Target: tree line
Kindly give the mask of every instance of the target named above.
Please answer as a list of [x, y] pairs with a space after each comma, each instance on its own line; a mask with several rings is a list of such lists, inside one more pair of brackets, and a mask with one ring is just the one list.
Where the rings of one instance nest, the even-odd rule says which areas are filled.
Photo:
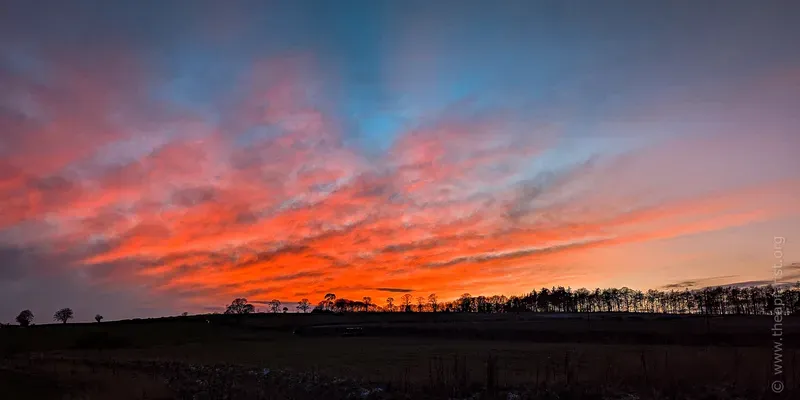
[[[495, 295], [489, 296], [473, 296], [467, 293], [452, 301], [440, 301], [435, 293], [416, 297], [408, 292], [398, 298], [387, 297], [383, 304], [376, 304], [368, 295], [357, 301], [338, 297], [333, 293], [328, 293], [315, 306], [305, 297], [297, 303], [296, 309], [301, 312], [398, 312], [448, 312], [503, 313], [512, 312], [573, 313], [619, 312], [685, 314], [720, 315], [767, 315], [778, 314], [789, 315], [797, 313], [800, 308], [800, 281], [792, 286], [775, 287], [771, 285], [746, 287], [726, 286], [711, 287], [695, 290], [634, 290], [626, 287], [589, 290], [584, 288], [575, 290], [563, 287], [544, 288], [516, 296]], [[243, 298], [237, 298], [227, 308], [225, 314], [246, 314], [256, 312], [255, 307]], [[282, 307], [280, 300], [273, 300], [267, 304], [273, 313], [288, 312], [288, 307]]]
[[[775, 287], [771, 285], [746, 287], [726, 286], [711, 287], [697, 290], [635, 290], [625, 287], [588, 290], [584, 288], [574, 290], [562, 286], [531, 291], [527, 294], [508, 297], [504, 295], [476, 296], [465, 293], [457, 299], [449, 301], [440, 301], [436, 293], [415, 297], [409, 292], [397, 298], [387, 297], [383, 304], [375, 303], [368, 295], [357, 301], [338, 297], [333, 293], [328, 293], [314, 306], [306, 297], [297, 302], [296, 309], [301, 313], [314, 312], [439, 312], [486, 313], [531, 312], [552, 313], [556, 312], [567, 313], [621, 312], [716, 315], [792, 315], [800, 312], [800, 282], [790, 286]], [[245, 298], [238, 298], [226, 307], [225, 314], [251, 314], [257, 311]], [[71, 308], [62, 308], [54, 314], [53, 319], [65, 324], [75, 316]], [[20, 326], [26, 327], [32, 324], [35, 315], [29, 310], [23, 310], [15, 319]], [[286, 313], [289, 309], [280, 300], [274, 299], [266, 304], [272, 313]], [[94, 318], [99, 324], [104, 318], [98, 313]]]
[[[74, 319], [74, 311], [70, 308], [62, 308], [54, 313], [53, 320], [66, 324], [69, 320]], [[15, 319], [20, 326], [25, 327], [32, 325], [34, 318], [34, 314], [30, 310], [26, 309], [26, 310], [21, 311]], [[104, 317], [98, 313], [94, 318], [98, 323], [102, 321]]]

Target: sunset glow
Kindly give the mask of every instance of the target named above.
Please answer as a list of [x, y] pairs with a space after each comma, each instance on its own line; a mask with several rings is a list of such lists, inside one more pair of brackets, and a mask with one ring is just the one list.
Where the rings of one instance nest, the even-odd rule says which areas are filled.
[[[71, 305], [80, 320], [101, 312], [109, 319], [217, 311], [237, 296], [253, 302], [319, 300], [327, 293], [354, 299], [369, 296], [377, 303], [407, 293], [453, 300], [463, 293], [511, 295], [549, 286], [659, 288], [691, 280], [696, 286], [770, 280], [773, 236], [785, 237], [786, 265], [800, 261], [800, 53], [796, 50], [794, 22], [786, 15], [749, 20], [756, 3], [742, 2], [715, 9], [641, 6], [652, 21], [627, 18], [631, 4], [561, 7], [519, 2], [492, 8], [477, 2], [350, 2], [252, 3], [199, 2], [195, 8], [159, 5], [133, 10], [123, 3], [48, 8], [19, 2], [0, 17], [0, 320], [9, 320], [24, 307], [39, 313]], [[796, 263], [784, 272], [786, 282], [800, 280]]]

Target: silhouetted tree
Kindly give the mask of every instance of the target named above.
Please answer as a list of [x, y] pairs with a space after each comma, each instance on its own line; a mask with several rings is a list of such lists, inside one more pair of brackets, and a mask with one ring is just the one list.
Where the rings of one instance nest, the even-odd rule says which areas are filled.
[[[467, 293], [455, 300], [447, 302], [439, 302], [435, 294], [428, 295], [427, 306], [423, 298], [417, 297], [417, 310], [493, 313], [514, 312], [566, 312], [570, 313], [609, 312], [636, 312], [719, 315], [732, 314], [761, 315], [781, 312], [785, 315], [796, 314], [800, 309], [800, 282], [792, 286], [734, 287], [713, 287], [695, 290], [690, 289], [661, 291], [652, 289], [645, 292], [628, 288], [597, 288], [592, 291], [584, 288], [573, 290], [568, 287], [556, 287], [534, 290], [522, 296], [495, 295], [474, 297]], [[320, 302], [320, 309], [333, 308], [340, 312], [368, 310], [371, 300], [365, 302], [337, 299], [332, 306], [326, 301]], [[402, 296], [401, 310], [412, 311], [411, 294]], [[385, 311], [395, 311], [394, 299], [390, 297], [386, 301]]]
[[425, 302], [425, 298], [421, 296], [417, 297], [418, 312], [423, 312], [424, 310]]
[[188, 312], [184, 312], [180, 315], [183, 317], [187, 317], [189, 314]]
[[459, 300], [459, 305], [461, 312], [470, 312], [472, 309], [472, 298], [470, 294], [468, 293], [463, 293]]
[[394, 304], [394, 299], [393, 297], [389, 297], [386, 299], [387, 307], [387, 308], [389, 312], [393, 311], [394, 307], [393, 302]]
[[19, 314], [16, 318], [16, 322], [21, 326], [26, 327], [30, 325], [34, 318], [34, 314], [29, 310], [26, 309], [19, 313]]
[[57, 311], [54, 315], [53, 317], [55, 321], [60, 321], [64, 324], [66, 324], [67, 323], [69, 319], [73, 319], [74, 315], [73, 311], [69, 308], [61, 308], [63, 309]]
[[431, 306], [431, 311], [436, 312], [436, 311], [439, 307], [439, 303], [437, 302], [436, 293], [432, 293], [428, 295], [428, 302]]
[[93, 318], [95, 319], [97, 323], [99, 323], [105, 318], [102, 315], [98, 314]]
[[436, 293], [433, 293], [428, 296], [428, 301], [431, 307], [432, 312], [437, 312], [438, 306]]
[[303, 313], [306, 313], [307, 311], [311, 306], [309, 301], [307, 298], [303, 298], [298, 304], [297, 309], [302, 310]]
[[404, 311], [407, 312], [411, 312], [411, 303], [413, 296], [410, 294], [406, 293], [401, 297]]
[[284, 306], [282, 310], [284, 314], [287, 313], [288, 309], [288, 307]]
[[356, 302], [343, 298], [335, 300], [333, 308], [339, 312], [350, 312], [359, 310], [363, 309], [364, 303], [360, 302]]
[[229, 306], [228, 304], [225, 314], [247, 314], [254, 313], [255, 309], [253, 305], [248, 303], [247, 298], [236, 298]]
[[333, 293], [327, 293], [324, 297], [325, 305], [326, 303], [326, 309], [331, 310], [333, 306], [336, 299], [336, 295]]
[[272, 299], [269, 303], [273, 313], [278, 313], [280, 309], [281, 304], [280, 300], [276, 299]]
[[[563, 287], [542, 288], [520, 296], [491, 295], [474, 297], [467, 293], [452, 301], [439, 302], [435, 294], [428, 295], [427, 304], [422, 296], [417, 298], [417, 311], [427, 311], [496, 313], [513, 312], [566, 312], [570, 313], [615, 312], [683, 313], [713, 315], [739, 314], [752, 315], [776, 314], [791, 315], [800, 312], [800, 282], [792, 286], [732, 287], [712, 287], [695, 290], [690, 289], [661, 291], [653, 289], [644, 292], [627, 288], [597, 288], [592, 291], [582, 288], [575, 290]], [[363, 302], [337, 298], [330, 292], [314, 310], [335, 310], [339, 312], [350, 312], [368, 310], [375, 306], [370, 297], [365, 297]], [[404, 294], [401, 310], [412, 311], [411, 294]], [[394, 298], [388, 297], [384, 308], [378, 308], [385, 311], [395, 311]], [[297, 307], [305, 312], [310, 306], [306, 298]]]

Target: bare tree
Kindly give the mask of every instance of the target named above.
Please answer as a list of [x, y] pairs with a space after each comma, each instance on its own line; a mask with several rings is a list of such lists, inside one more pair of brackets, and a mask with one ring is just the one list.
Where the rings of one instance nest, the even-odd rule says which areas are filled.
[[34, 318], [34, 317], [33, 313], [29, 310], [23, 310], [16, 318], [16, 322], [21, 326], [26, 327], [30, 325]]
[[102, 315], [98, 314], [93, 318], [95, 319], [97, 323], [99, 323], [105, 318]]
[[432, 313], [433, 312], [437, 312], [438, 306], [436, 293], [433, 293], [428, 296], [428, 301], [431, 306]]
[[272, 299], [269, 303], [273, 313], [278, 313], [280, 309], [281, 304], [280, 300], [276, 299]]
[[69, 319], [73, 319], [74, 315], [73, 311], [69, 308], [61, 308], [63, 309], [57, 311], [54, 315], [53, 317], [55, 321], [60, 321], [64, 324], [66, 324], [67, 323]]
[[253, 305], [248, 303], [246, 298], [236, 298], [229, 306], [228, 304], [225, 314], [249, 314], [254, 313], [255, 309]]
[[386, 300], [388, 311], [392, 312], [394, 308], [393, 304], [394, 302], [394, 298], [392, 297], [388, 297]]
[[307, 298], [303, 298], [298, 304], [297, 309], [302, 310], [303, 313], [306, 313], [309, 308], [312, 306]]
[[[473, 297], [468, 292], [450, 301], [439, 301], [435, 293], [426, 297], [417, 297], [413, 306], [411, 294], [403, 294], [401, 307], [395, 307], [395, 298], [386, 298], [386, 306], [380, 309], [387, 311], [411, 310], [439, 312], [449, 312], [458, 311], [467, 313], [546, 312], [588, 313], [595, 312], [636, 312], [717, 315], [739, 314], [748, 315], [795, 315], [800, 313], [800, 282], [792, 286], [785, 285], [750, 287], [711, 287], [693, 290], [688, 289], [661, 291], [652, 289], [645, 292], [624, 287], [588, 290], [584, 288], [574, 290], [568, 287], [541, 288], [519, 296], [492, 295], [488, 296], [481, 295]], [[337, 298], [330, 292], [316, 309], [323, 310], [335, 310], [339, 312], [350, 312], [368, 310], [374, 305], [371, 298], [365, 296], [363, 302]], [[306, 298], [296, 307], [305, 312], [312, 307]]]
[[406, 312], [410, 312], [411, 310], [411, 302], [413, 297], [411, 294], [407, 293], [401, 297], [403, 304], [405, 313]]
[[325, 302], [327, 310], [331, 310], [336, 299], [336, 295], [333, 293], [327, 293], [324, 297]]
[[473, 300], [470, 294], [468, 293], [463, 293], [459, 300], [459, 305], [461, 309], [462, 312], [470, 312], [472, 309], [472, 304]]

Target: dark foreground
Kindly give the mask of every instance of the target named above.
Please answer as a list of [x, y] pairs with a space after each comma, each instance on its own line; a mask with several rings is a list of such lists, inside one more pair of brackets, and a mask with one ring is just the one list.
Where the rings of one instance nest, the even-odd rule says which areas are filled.
[[[728, 317], [722, 318], [595, 315], [588, 322], [585, 315], [548, 315], [398, 314], [308, 315], [254, 315], [243, 318], [212, 316], [54, 326], [0, 329], [0, 399], [480, 399], [742, 399], [799, 398], [800, 373], [797, 369], [797, 319], [784, 320], [780, 375], [774, 375], [775, 350], [772, 343], [772, 317]], [[771, 385], [777, 379], [785, 384], [781, 394], [774, 394]]]

